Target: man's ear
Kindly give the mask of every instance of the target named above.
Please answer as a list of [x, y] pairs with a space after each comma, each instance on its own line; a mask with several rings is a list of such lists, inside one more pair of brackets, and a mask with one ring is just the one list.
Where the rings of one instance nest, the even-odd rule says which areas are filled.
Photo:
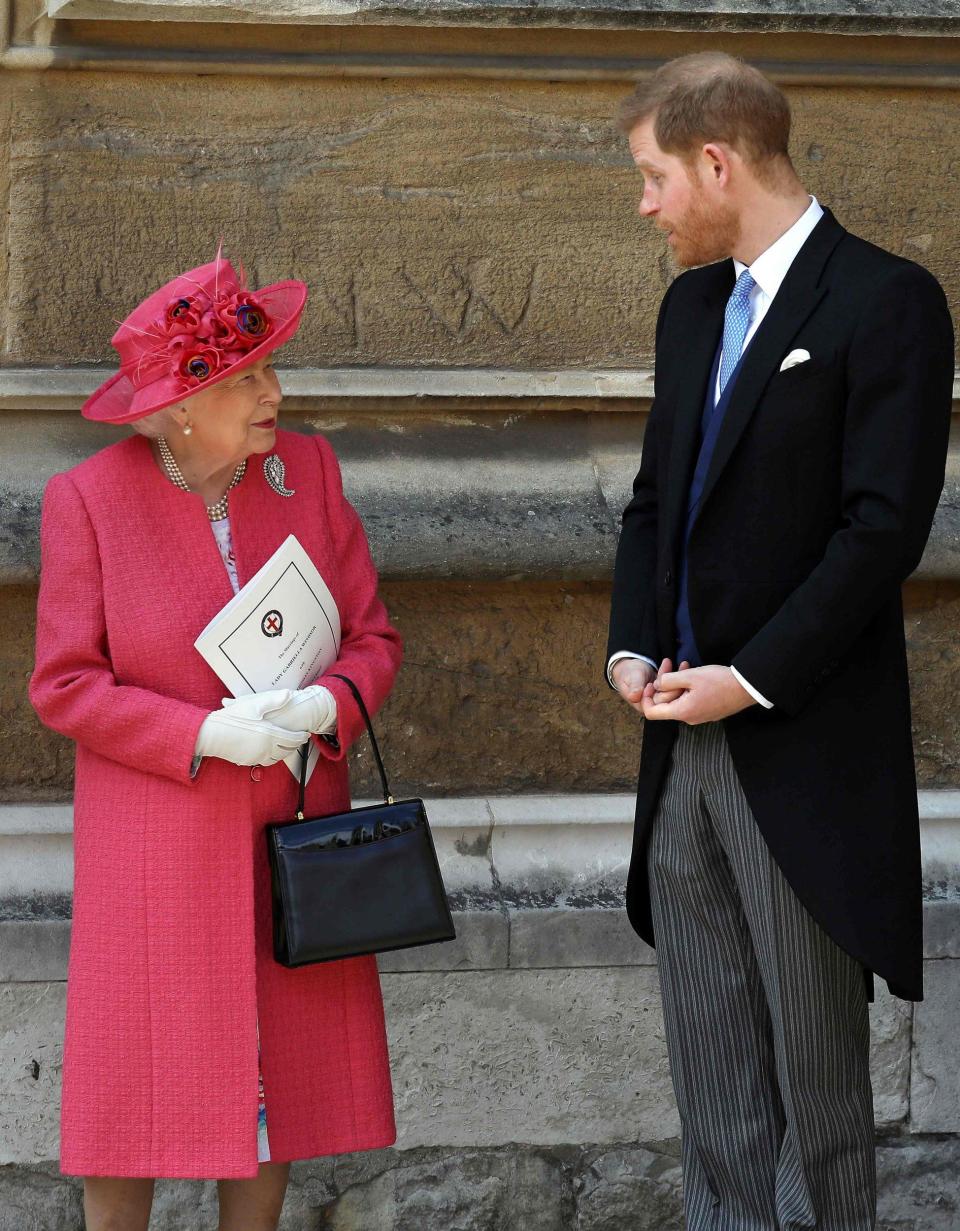
[[727, 145], [720, 143], [707, 143], [702, 147], [701, 156], [707, 176], [720, 186], [724, 186], [729, 183], [731, 168], [731, 151]]

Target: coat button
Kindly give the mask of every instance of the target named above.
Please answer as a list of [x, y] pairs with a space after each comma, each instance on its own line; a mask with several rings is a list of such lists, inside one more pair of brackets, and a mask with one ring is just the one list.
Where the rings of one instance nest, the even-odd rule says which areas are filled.
[[669, 587], [672, 583], [672, 571], [668, 568], [664, 575], [664, 585]]
[[262, 771], [260, 766], [253, 766], [250, 771], [250, 776], [253, 782], [260, 783], [262, 776]]

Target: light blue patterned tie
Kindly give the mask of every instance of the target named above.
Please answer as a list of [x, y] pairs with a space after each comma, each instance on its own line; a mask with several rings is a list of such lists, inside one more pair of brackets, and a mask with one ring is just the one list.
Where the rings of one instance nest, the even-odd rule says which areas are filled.
[[738, 278], [728, 300], [725, 311], [719, 386], [721, 395], [740, 359], [745, 338], [750, 326], [751, 313], [749, 299], [751, 291], [756, 284], [748, 270], [744, 270]]

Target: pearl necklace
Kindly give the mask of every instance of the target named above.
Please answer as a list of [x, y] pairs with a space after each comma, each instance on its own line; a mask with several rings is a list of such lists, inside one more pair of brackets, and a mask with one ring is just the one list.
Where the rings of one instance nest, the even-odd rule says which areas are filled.
[[[192, 492], [180, 470], [165, 438], [161, 436], [157, 440], [163, 466], [171, 482], [182, 491]], [[208, 519], [212, 522], [221, 520], [227, 516], [228, 508], [228, 493], [243, 479], [248, 461], [244, 458], [237, 467], [232, 479], [223, 496], [213, 506], [205, 506]]]

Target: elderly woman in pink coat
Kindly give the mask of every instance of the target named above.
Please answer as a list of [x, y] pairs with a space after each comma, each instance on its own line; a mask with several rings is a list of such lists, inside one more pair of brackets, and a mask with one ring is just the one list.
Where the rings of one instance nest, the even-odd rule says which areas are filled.
[[84, 1178], [87, 1231], [147, 1228], [156, 1176], [218, 1179], [221, 1231], [260, 1231], [278, 1224], [290, 1160], [387, 1146], [395, 1136], [382, 1004], [375, 958], [359, 958], [290, 970], [272, 957], [270, 885], [263, 826], [293, 816], [297, 784], [281, 759], [312, 737], [322, 756], [307, 788], [308, 816], [349, 807], [346, 750], [364, 726], [348, 687], [328, 675], [295, 692], [255, 694], [223, 706], [223, 686], [192, 645], [201, 630], [292, 532], [326, 579], [341, 614], [342, 645], [333, 670], [352, 678], [372, 711], [386, 699], [400, 662], [400, 640], [377, 596], [377, 580], [359, 518], [344, 496], [336, 456], [326, 440], [277, 430], [280, 391], [272, 353], [297, 330], [307, 293], [302, 282], [282, 282], [250, 294], [219, 254], [216, 261], [182, 275], [149, 297], [121, 326], [113, 339], [122, 366], [82, 408], [92, 421], [131, 424], [136, 433], [50, 480], [44, 497], [36, 659], [30, 698], [44, 723], [76, 741], [75, 884], [63, 1080], [61, 1167]]

